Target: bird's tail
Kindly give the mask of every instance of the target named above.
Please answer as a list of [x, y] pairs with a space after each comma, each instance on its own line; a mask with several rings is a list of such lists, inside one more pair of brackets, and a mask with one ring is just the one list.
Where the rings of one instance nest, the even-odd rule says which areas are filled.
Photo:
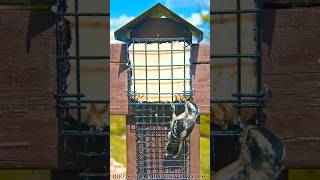
[[176, 142], [170, 141], [166, 144], [165, 153], [166, 157], [169, 157], [167, 156], [172, 155], [173, 158], [176, 158], [180, 156], [182, 147], [182, 143], [180, 142]]

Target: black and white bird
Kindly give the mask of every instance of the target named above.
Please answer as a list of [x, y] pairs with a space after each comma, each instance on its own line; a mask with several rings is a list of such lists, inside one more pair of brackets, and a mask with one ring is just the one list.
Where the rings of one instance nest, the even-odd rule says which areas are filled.
[[270, 131], [263, 127], [259, 126], [250, 125], [244, 128], [245, 134], [241, 139], [241, 143], [240, 154], [238, 160], [227, 166], [216, 173], [213, 177], [213, 179], [218, 180], [276, 180], [279, 176], [284, 168], [284, 163], [285, 153], [282, 144], [278, 138]]
[[177, 116], [176, 117], [175, 111], [175, 107], [173, 104], [171, 105], [173, 109], [172, 117], [170, 127], [168, 134], [168, 141], [165, 147], [165, 153], [166, 157], [171, 154], [174, 159], [175, 159], [180, 156], [181, 153], [183, 148], [183, 144], [185, 140], [190, 134], [195, 126], [196, 120], [199, 115], [199, 109], [198, 107], [195, 103], [188, 101], [185, 104], [185, 108], [184, 112]]

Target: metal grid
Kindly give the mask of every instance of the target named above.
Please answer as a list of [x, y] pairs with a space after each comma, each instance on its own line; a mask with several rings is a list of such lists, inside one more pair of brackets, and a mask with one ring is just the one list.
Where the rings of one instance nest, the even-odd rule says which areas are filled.
[[[212, 62], [216, 60], [225, 59], [229, 59], [231, 58], [236, 59], [237, 67], [237, 92], [232, 94], [232, 97], [236, 97], [236, 99], [215, 99], [211, 100], [211, 104], [218, 104], [229, 103], [237, 108], [237, 114], [241, 117], [241, 108], [256, 108], [255, 125], [263, 125], [264, 121], [262, 109], [265, 106], [264, 97], [266, 93], [262, 88], [261, 81], [261, 15], [261, 9], [262, 5], [260, 0], [254, 0], [255, 4], [255, 9], [242, 9], [240, 5], [242, 0], [236, 0], [236, 10], [215, 11], [211, 11], [211, 16], [224, 15], [226, 14], [231, 15], [236, 15], [236, 54], [216, 54], [210, 57]], [[226, 165], [231, 162], [226, 162], [237, 158], [239, 151], [239, 138], [242, 134], [242, 129], [237, 125], [225, 129], [218, 125], [214, 124], [211, 127], [211, 146], [213, 150], [211, 152], [211, 173], [214, 174], [214, 172], [218, 170], [216, 166], [217, 162], [221, 162]], [[246, 54], [242, 52], [241, 47], [242, 40], [241, 35], [241, 24], [242, 26], [241, 17], [244, 14], [256, 14], [255, 26], [254, 31], [255, 29], [254, 41], [255, 39], [255, 53], [251, 54]], [[256, 89], [254, 93], [243, 92], [241, 85], [241, 60], [245, 58], [250, 58], [255, 60], [256, 74]], [[231, 143], [233, 147], [228, 149], [223, 152], [217, 151], [216, 148], [222, 141]]]
[[[191, 58], [187, 60], [185, 55], [186, 51], [187, 39], [183, 38], [135, 38], [130, 40], [126, 47], [133, 46], [132, 52], [133, 54], [132, 64], [128, 57], [127, 57], [129, 69], [128, 74], [128, 92], [129, 112], [135, 117], [136, 123], [135, 131], [136, 135], [136, 165], [137, 177], [139, 180], [156, 179], [189, 179], [190, 169], [190, 154], [189, 139], [184, 142], [184, 149], [179, 158], [173, 159], [170, 155], [166, 158], [165, 154], [165, 146], [170, 125], [172, 112], [170, 104], [175, 104], [177, 109], [176, 113], [179, 114], [184, 109], [184, 102], [180, 101], [174, 101], [174, 95], [178, 93], [173, 91], [173, 85], [176, 80], [184, 81], [184, 91], [182, 94], [192, 98], [191, 84], [191, 80], [185, 77], [187, 66], [191, 66]], [[149, 80], [155, 80], [148, 78], [148, 59], [146, 54], [144, 59], [136, 59], [134, 55], [135, 52], [134, 47], [134, 43], [145, 43], [146, 47], [144, 52], [147, 54], [149, 52], [147, 48], [148, 43], [158, 43], [158, 50], [156, 51], [158, 55], [158, 65], [159, 79], [155, 79], [158, 81], [158, 93], [151, 93], [147, 90], [144, 94], [148, 101], [148, 95], [158, 95], [160, 101], [156, 102], [139, 102], [133, 98], [140, 93], [135, 90], [136, 89], [130, 90], [130, 86], [135, 84], [138, 81], [144, 81], [147, 89]], [[182, 65], [174, 65], [173, 51], [173, 41], [179, 41], [184, 43], [184, 79], [174, 77], [173, 68], [177, 67]], [[159, 44], [163, 42], [171, 42], [171, 50], [165, 50], [171, 53], [171, 64], [165, 65], [160, 65], [160, 53], [164, 50], [160, 51]], [[137, 61], [145, 61], [146, 63], [145, 69], [146, 73], [146, 77], [143, 79], [137, 79], [131, 77], [135, 72], [135, 68], [140, 67], [134, 63]], [[161, 80], [171, 80], [171, 93], [161, 93]], [[171, 79], [161, 79], [160, 68], [162, 66], [170, 67], [171, 71]], [[171, 95], [171, 102], [162, 102], [160, 97], [162, 94]], [[186, 82], [190, 81], [190, 91], [186, 91]]]
[[[98, 179], [109, 179], [109, 129], [105, 129], [102, 131], [95, 131], [91, 130], [86, 126], [82, 124], [81, 110], [86, 109], [87, 105], [92, 103], [99, 104], [109, 104], [109, 100], [84, 100], [85, 94], [81, 93], [80, 78], [81, 80], [80, 68], [81, 60], [101, 60], [107, 63], [109, 58], [108, 56], [97, 56], [93, 55], [87, 56], [82, 56], [80, 50], [80, 29], [79, 25], [80, 17], [88, 16], [93, 17], [104, 17], [109, 16], [109, 13], [85, 13], [79, 12], [79, 0], [74, 0], [74, 13], [68, 13], [67, 10], [66, 0], [56, 0], [55, 4], [57, 12], [56, 21], [56, 33], [57, 77], [57, 88], [56, 101], [57, 115], [59, 122], [59, 130], [60, 140], [64, 140], [63, 149], [68, 148], [66, 143], [75, 140], [80, 140], [82, 143], [82, 147], [77, 149], [73, 149], [73, 151], [78, 151], [77, 156], [82, 158], [82, 171], [79, 175], [79, 179], [87, 180]], [[76, 93], [70, 95], [67, 91], [68, 87], [67, 83], [67, 79], [70, 73], [71, 61], [75, 61], [76, 77]], [[69, 22], [64, 18], [68, 16], [74, 18], [75, 26], [75, 36], [71, 38], [71, 32]], [[75, 56], [70, 56], [68, 50], [70, 48], [71, 40], [75, 43]], [[69, 114], [72, 109], [76, 111], [75, 117]], [[95, 167], [98, 163], [102, 164], [100, 168]]]

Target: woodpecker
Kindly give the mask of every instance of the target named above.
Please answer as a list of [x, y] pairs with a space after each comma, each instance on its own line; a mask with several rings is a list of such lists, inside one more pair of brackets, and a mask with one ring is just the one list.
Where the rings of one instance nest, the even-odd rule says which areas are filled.
[[170, 127], [168, 134], [168, 141], [165, 147], [165, 154], [167, 158], [168, 156], [169, 155], [173, 155], [171, 156], [175, 159], [179, 157], [182, 151], [182, 147], [185, 140], [190, 134], [195, 126], [196, 120], [199, 115], [199, 109], [198, 107], [195, 103], [188, 101], [185, 104], [185, 108], [184, 112], [177, 116], [176, 117], [175, 111], [175, 107], [172, 103], [171, 105], [173, 110], [171, 122]]
[[276, 180], [284, 168], [284, 164], [285, 152], [281, 142], [272, 132], [263, 127], [259, 126], [250, 125], [244, 128], [244, 136], [240, 139], [241, 145], [239, 159], [217, 172], [213, 177], [213, 179], [220, 180]]

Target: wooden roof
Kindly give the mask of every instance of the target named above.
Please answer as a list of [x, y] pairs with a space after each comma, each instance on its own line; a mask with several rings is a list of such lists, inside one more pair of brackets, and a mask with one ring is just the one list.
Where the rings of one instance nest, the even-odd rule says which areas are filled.
[[153, 18], [160, 18], [164, 16], [184, 25], [190, 29], [192, 33], [192, 37], [193, 35], [198, 41], [199, 43], [203, 38], [203, 32], [196, 27], [167, 8], [160, 3], [159, 3], [154, 6], [125, 25], [120, 28], [114, 33], [115, 37], [115, 39], [125, 42], [129, 39], [130, 39], [130, 33], [135, 27], [144, 22], [148, 19]]

